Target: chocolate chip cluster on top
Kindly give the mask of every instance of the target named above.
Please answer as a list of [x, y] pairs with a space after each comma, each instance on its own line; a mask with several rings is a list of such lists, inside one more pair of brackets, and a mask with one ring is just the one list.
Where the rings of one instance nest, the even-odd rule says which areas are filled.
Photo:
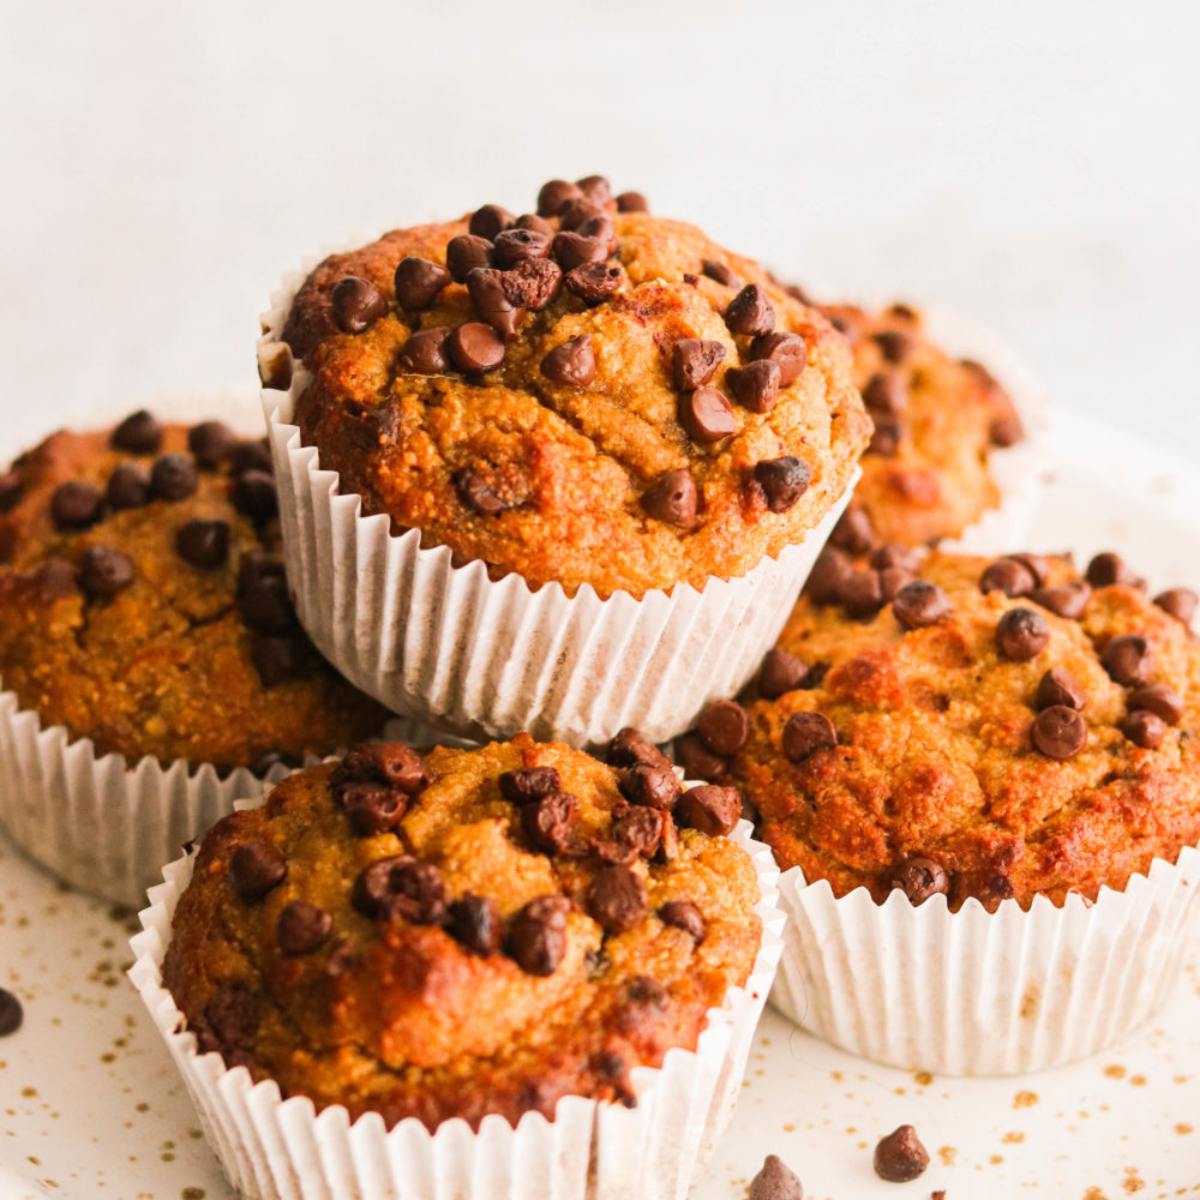
[[373, 244], [321, 262], [295, 297], [283, 336], [314, 377], [297, 404], [302, 433], [372, 512], [387, 512], [398, 529], [420, 528], [427, 544], [448, 544], [462, 560], [478, 559], [537, 583], [590, 584], [603, 595], [739, 575], [809, 532], [847, 487], [871, 428], [851, 380], [847, 347], [825, 318], [774, 282], [758, 264], [722, 250], [692, 226], [649, 215], [642, 197], [611, 197], [608, 181], [594, 175], [574, 183], [552, 180], [538, 194], [537, 211], [517, 216], [491, 203], [458, 222], [394, 231]]
[[670, 1047], [694, 1048], [708, 1011], [748, 977], [759, 948], [758, 886], [749, 855], [724, 836], [741, 811], [734, 788], [681, 788], [667, 761], [632, 730], [615, 740], [606, 763], [559, 744], [536, 744], [527, 736], [475, 750], [436, 749], [423, 757], [403, 743], [358, 745], [340, 764], [309, 768], [284, 780], [262, 808], [227, 817], [206, 837], [177, 910], [163, 977], [202, 1046], [279, 1083], [285, 1094], [382, 1114], [389, 1125], [413, 1115], [431, 1128], [456, 1115], [476, 1125], [491, 1112], [515, 1122], [529, 1109], [551, 1115], [560, 1096], [577, 1095], [634, 1104], [629, 1072], [638, 1065], [656, 1066]]
[[109, 432], [54, 434], [0, 475], [0, 686], [15, 692], [22, 707], [36, 711], [44, 726], [64, 725], [74, 737], [91, 737], [100, 753], [119, 752], [134, 762], [146, 755], [264, 771], [281, 758], [297, 762], [307, 753], [325, 754], [380, 730], [387, 714], [339, 677], [314, 651], [297, 623], [280, 556], [276, 496], [270, 453], [264, 441], [239, 439], [222, 422], [205, 421], [190, 427], [160, 424], [149, 412], [136, 412]]
[[[1058, 902], [1071, 891], [1094, 897], [1102, 885], [1123, 888], [1132, 873], [1147, 871], [1155, 855], [1174, 862], [1182, 848], [1200, 839], [1200, 696], [1200, 648], [1189, 628], [1197, 597], [1182, 587], [1148, 598], [1144, 585], [1115, 554], [1097, 555], [1081, 577], [1067, 559], [1022, 554], [991, 560], [942, 553], [892, 566], [857, 566], [832, 549], [763, 666], [754, 700], [712, 703], [676, 748], [685, 770], [742, 787], [782, 867], [800, 866], [808, 880], [827, 879], [839, 895], [863, 885], [881, 902], [898, 886], [917, 904], [940, 891], [955, 908], [973, 895], [990, 908], [1010, 896], [1026, 906], [1039, 892]], [[868, 606], [859, 575], [875, 575]], [[878, 579], [894, 570], [903, 574], [885, 585]]]

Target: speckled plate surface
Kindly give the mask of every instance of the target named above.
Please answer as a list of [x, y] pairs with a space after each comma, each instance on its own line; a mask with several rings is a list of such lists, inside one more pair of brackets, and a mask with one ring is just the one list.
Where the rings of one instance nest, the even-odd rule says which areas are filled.
[[[933, 1078], [878, 1067], [822, 1045], [769, 1010], [758, 1034], [735, 1123], [692, 1200], [738, 1199], [766, 1153], [780, 1153], [800, 1175], [812, 1200], [881, 1200], [945, 1190], [948, 1200], [1008, 1200], [1025, 1195], [1064, 1200], [1108, 1200], [1200, 1196], [1200, 960], [1193, 960], [1169, 1007], [1151, 1026], [1102, 1057], [1047, 1074], [999, 1080]], [[0, 1041], [0, 1197], [136, 1200], [228, 1200], [232, 1196], [201, 1137], [182, 1086], [124, 974], [131, 919], [62, 889], [0, 839], [0, 984], [17, 992], [27, 1010], [21, 1031]], [[1121, 547], [1156, 586], [1200, 583], [1200, 475], [1081, 418], [1059, 417], [1052, 428], [1054, 456], [1031, 550], [1073, 549], [1080, 558], [1106, 546]], [[878, 1181], [870, 1168], [874, 1141], [900, 1123], [915, 1124], [934, 1161], [921, 1181], [900, 1187]]]

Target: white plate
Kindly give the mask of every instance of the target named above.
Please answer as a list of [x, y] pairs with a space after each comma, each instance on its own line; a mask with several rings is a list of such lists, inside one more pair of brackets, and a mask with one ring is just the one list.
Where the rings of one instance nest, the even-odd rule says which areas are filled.
[[[1195, 961], [1162, 1019], [1101, 1058], [1040, 1076], [997, 1080], [924, 1079], [864, 1062], [820, 1044], [769, 1011], [758, 1034], [742, 1101], [729, 1134], [693, 1200], [738, 1198], [767, 1153], [779, 1153], [800, 1173], [812, 1200], [879, 1200], [946, 1189], [949, 1200], [1007, 1200], [1026, 1195], [1068, 1200], [1200, 1196], [1200, 969]], [[26, 1005], [26, 1023], [16, 1035], [0, 1041], [0, 1197], [136, 1200], [228, 1200], [231, 1194], [198, 1132], [188, 1100], [123, 972], [130, 921], [112, 916], [102, 905], [63, 890], [0, 842], [0, 984], [16, 991]], [[1073, 549], [1081, 559], [1099, 548], [1118, 547], [1158, 586], [1200, 583], [1200, 478], [1184, 463], [1172, 463], [1134, 441], [1078, 418], [1059, 416], [1052, 430], [1054, 461], [1031, 550]], [[935, 1159], [924, 1178], [902, 1190], [875, 1179], [870, 1154], [878, 1137], [901, 1123], [914, 1123]]]

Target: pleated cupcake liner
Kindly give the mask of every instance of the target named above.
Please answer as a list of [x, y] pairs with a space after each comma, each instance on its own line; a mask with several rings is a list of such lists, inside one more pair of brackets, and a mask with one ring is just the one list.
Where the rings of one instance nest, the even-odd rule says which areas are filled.
[[812, 1034], [853, 1053], [896, 1067], [953, 1075], [1012, 1075], [1060, 1066], [1099, 1053], [1125, 1038], [1159, 1012], [1177, 981], [1191, 940], [1200, 928], [1200, 851], [1188, 847], [1174, 865], [1156, 859], [1148, 873], [1134, 875], [1122, 891], [1103, 888], [1094, 903], [1074, 894], [1060, 907], [1039, 895], [1027, 910], [1007, 899], [991, 914], [974, 898], [952, 913], [941, 895], [914, 907], [899, 890], [878, 905], [862, 887], [838, 899], [826, 880], [807, 885], [798, 867], [783, 872], [780, 885], [781, 904], [787, 914], [784, 952], [770, 1003]]
[[218, 1053], [201, 1054], [173, 998], [161, 981], [175, 907], [193, 872], [191, 854], [168, 865], [140, 917], [144, 929], [130, 941], [135, 960], [129, 973], [185, 1082], [210, 1145], [234, 1187], [249, 1200], [681, 1200], [702, 1171], [730, 1119], [742, 1083], [749, 1048], [779, 961], [784, 917], [777, 905], [779, 872], [768, 848], [752, 839], [750, 825], [743, 821], [730, 837], [752, 856], [760, 887], [761, 946], [746, 984], [729, 989], [721, 1006], [710, 1010], [695, 1050], [671, 1049], [660, 1068], [637, 1067], [631, 1074], [638, 1101], [634, 1109], [575, 1096], [561, 1099], [552, 1119], [531, 1111], [514, 1124], [496, 1115], [485, 1116], [477, 1132], [461, 1119], [448, 1120], [432, 1132], [413, 1117], [387, 1129], [381, 1115], [369, 1112], [352, 1122], [345, 1107], [331, 1106], [318, 1112], [307, 1097], [283, 1098], [275, 1081], [254, 1082], [245, 1067], [227, 1069]]
[[576, 746], [600, 744], [631, 724], [659, 743], [682, 731], [708, 700], [734, 694], [747, 682], [778, 635], [809, 571], [849, 499], [856, 478], [807, 537], [732, 580], [712, 577], [699, 589], [683, 583], [636, 598], [623, 591], [602, 599], [589, 584], [570, 595], [553, 581], [535, 589], [515, 573], [493, 581], [481, 560], [455, 566], [449, 546], [422, 547], [419, 529], [394, 537], [387, 514], [364, 516], [360, 496], [340, 494], [339, 473], [321, 467], [317, 448], [303, 446], [293, 413], [311, 377], [280, 340], [292, 299], [314, 263], [286, 279], [264, 318], [259, 354], [263, 401], [278, 482], [285, 553], [302, 624], [318, 648], [351, 682], [390, 708], [467, 737], [508, 737], [520, 730]]

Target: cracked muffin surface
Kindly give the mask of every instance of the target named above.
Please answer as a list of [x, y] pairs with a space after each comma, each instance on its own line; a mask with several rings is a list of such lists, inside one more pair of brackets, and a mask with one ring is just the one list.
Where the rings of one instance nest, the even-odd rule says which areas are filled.
[[328, 258], [313, 271], [295, 298], [282, 336], [313, 375], [295, 413], [306, 443], [319, 447], [322, 466], [340, 471], [342, 491], [361, 494], [367, 512], [389, 514], [395, 531], [421, 529], [423, 545], [449, 545], [458, 561], [483, 560], [497, 573], [517, 572], [534, 586], [556, 580], [570, 592], [588, 583], [602, 596], [738, 576], [805, 536], [844, 492], [871, 430], [851, 377], [847, 344], [820, 313], [793, 298], [753, 261], [727, 252], [689, 225], [639, 212], [620, 212], [603, 187], [541, 193], [539, 212], [516, 218], [489, 205], [461, 221], [394, 231], [362, 249]]
[[490, 1112], [515, 1122], [528, 1110], [552, 1116], [559, 1097], [572, 1095], [636, 1104], [629, 1072], [639, 1065], [658, 1066], [670, 1047], [694, 1048], [708, 1012], [748, 978], [760, 946], [759, 887], [749, 855], [728, 839], [730, 788], [681, 794], [668, 763], [639, 738], [612, 766], [558, 744], [539, 744], [524, 736], [474, 750], [437, 748], [423, 758], [401, 743], [357, 746], [341, 763], [310, 768], [284, 779], [261, 808], [234, 813], [216, 825], [201, 845], [191, 882], [178, 903], [163, 979], [205, 1050], [324, 1106], [344, 1104], [352, 1117], [378, 1111], [389, 1125], [414, 1116], [430, 1127], [457, 1116], [476, 1126]]
[[1094, 898], [1103, 885], [1118, 889], [1159, 856], [1169, 862], [1200, 839], [1200, 650], [1187, 625], [1195, 606], [1195, 593], [1175, 588], [1149, 599], [1140, 580], [1114, 555], [1098, 555], [1081, 578], [1067, 560], [1021, 554], [998, 560], [936, 554], [903, 568], [891, 587], [865, 586], [849, 562], [819, 565], [763, 670], [758, 699], [733, 707], [743, 715], [705, 713], [684, 749], [713, 756], [717, 775], [740, 786], [759, 813], [762, 834], [784, 869], [798, 865], [809, 881], [827, 879], [837, 896], [863, 885], [881, 902], [898, 886], [916, 903], [943, 892], [954, 909], [973, 896], [990, 908], [1010, 897], [1027, 906], [1038, 893], [1059, 902], [1072, 891]]
[[109, 432], [53, 434], [0, 476], [0, 687], [15, 692], [21, 708], [36, 711], [44, 726], [64, 725], [73, 737], [92, 739], [99, 754], [119, 752], [132, 762], [144, 757], [265, 769], [280, 759], [297, 762], [307, 753], [324, 755], [380, 730], [388, 714], [342, 679], [318, 656], [296, 624], [280, 558], [270, 457], [263, 443], [239, 439], [217, 422], [162, 426], [147, 413], [137, 413]]

